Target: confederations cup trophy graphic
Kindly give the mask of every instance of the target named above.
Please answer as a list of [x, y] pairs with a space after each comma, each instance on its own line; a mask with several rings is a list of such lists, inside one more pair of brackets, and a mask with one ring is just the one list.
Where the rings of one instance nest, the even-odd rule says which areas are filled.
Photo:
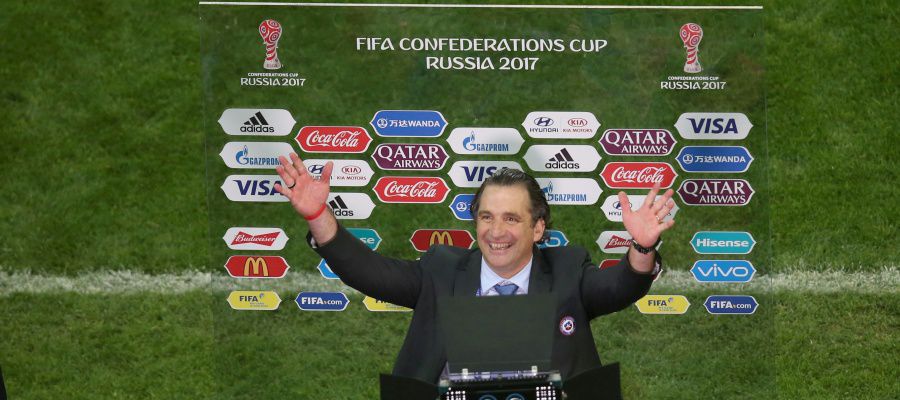
[[282, 28], [280, 23], [271, 19], [267, 19], [260, 24], [259, 28], [259, 32], [262, 38], [266, 48], [266, 57], [263, 66], [265, 69], [274, 70], [283, 67], [277, 55], [277, 45], [282, 33]]
[[699, 44], [702, 39], [703, 33], [702, 29], [698, 24], [692, 23], [687, 23], [682, 26], [680, 30], [680, 37], [684, 44], [686, 51], [686, 61], [683, 70], [688, 73], [698, 73], [703, 70], [699, 61], [698, 48]]

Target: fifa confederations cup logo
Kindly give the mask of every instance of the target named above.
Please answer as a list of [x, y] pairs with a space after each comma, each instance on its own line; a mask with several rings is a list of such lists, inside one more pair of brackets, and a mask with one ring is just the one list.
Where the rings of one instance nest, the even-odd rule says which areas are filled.
[[680, 37], [684, 44], [686, 51], [686, 61], [683, 70], [688, 73], [698, 73], [703, 70], [699, 61], [698, 48], [703, 36], [702, 28], [698, 24], [692, 23], [687, 23], [682, 26], [680, 30]]
[[282, 28], [280, 23], [271, 19], [267, 19], [260, 24], [259, 28], [259, 32], [262, 38], [266, 48], [266, 55], [263, 67], [266, 69], [273, 70], [280, 69], [282, 65], [277, 55], [277, 45], [282, 33]]

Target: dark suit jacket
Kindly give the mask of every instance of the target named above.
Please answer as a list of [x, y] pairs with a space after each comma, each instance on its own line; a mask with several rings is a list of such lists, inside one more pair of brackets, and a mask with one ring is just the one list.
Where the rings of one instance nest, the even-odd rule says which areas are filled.
[[[315, 249], [344, 283], [368, 296], [414, 310], [409, 329], [395, 364], [393, 374], [436, 383], [446, 362], [445, 347], [437, 331], [437, 297], [442, 296], [474, 296], [480, 285], [481, 252], [477, 249], [472, 250], [440, 245], [432, 246], [419, 260], [411, 261], [384, 257], [371, 250], [340, 226], [336, 238]], [[551, 366], [559, 371], [564, 379], [601, 365], [589, 325], [590, 319], [626, 308], [647, 293], [652, 281], [652, 275], [635, 272], [624, 257], [618, 266], [601, 270], [592, 263], [586, 249], [572, 246], [540, 249], [535, 245], [528, 293], [556, 293], [557, 321], [567, 316], [575, 318], [574, 334], [564, 335], [556, 328], [553, 343]]]

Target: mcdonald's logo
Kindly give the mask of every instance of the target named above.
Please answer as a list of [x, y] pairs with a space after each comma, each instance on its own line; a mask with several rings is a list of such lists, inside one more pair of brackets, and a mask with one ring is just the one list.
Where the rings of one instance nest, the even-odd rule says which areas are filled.
[[282, 278], [290, 267], [282, 257], [274, 256], [240, 256], [231, 256], [226, 263], [225, 267], [230, 276], [237, 278]]
[[419, 251], [427, 251], [430, 246], [435, 245], [445, 245], [466, 248], [470, 248], [474, 240], [472, 235], [468, 230], [448, 229], [421, 229], [415, 231], [411, 237], [410, 241], [415, 249]]

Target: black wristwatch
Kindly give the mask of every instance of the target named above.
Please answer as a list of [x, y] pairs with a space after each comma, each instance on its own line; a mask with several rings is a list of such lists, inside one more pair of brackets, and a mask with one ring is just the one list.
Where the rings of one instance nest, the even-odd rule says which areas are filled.
[[642, 254], [646, 254], [650, 253], [650, 251], [654, 250], [656, 246], [660, 243], [661, 239], [660, 237], [650, 248], [644, 247], [639, 244], [638, 244], [636, 240], [632, 239], [632, 247], [637, 251]]

